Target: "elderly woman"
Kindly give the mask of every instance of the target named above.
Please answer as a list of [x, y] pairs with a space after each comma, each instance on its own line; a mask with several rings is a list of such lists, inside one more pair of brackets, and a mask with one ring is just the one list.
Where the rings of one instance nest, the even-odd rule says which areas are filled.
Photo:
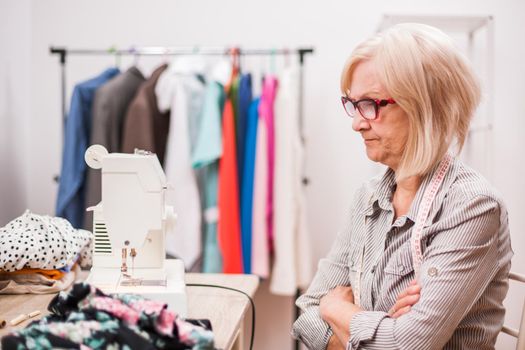
[[296, 301], [303, 312], [293, 326], [293, 335], [312, 349], [492, 349], [502, 325], [505, 313], [502, 303], [508, 289], [508, 276], [512, 254], [506, 207], [498, 194], [485, 179], [449, 153], [453, 146], [459, 153], [464, 143], [472, 117], [480, 98], [479, 84], [467, 62], [444, 33], [432, 27], [418, 24], [400, 24], [358, 45], [343, 70], [341, 82], [342, 99], [345, 110], [352, 119], [352, 127], [363, 139], [368, 159], [388, 166], [385, 173], [364, 184], [354, 198], [345, 229], [338, 235], [327, 257], [320, 261], [316, 275], [308, 291]]

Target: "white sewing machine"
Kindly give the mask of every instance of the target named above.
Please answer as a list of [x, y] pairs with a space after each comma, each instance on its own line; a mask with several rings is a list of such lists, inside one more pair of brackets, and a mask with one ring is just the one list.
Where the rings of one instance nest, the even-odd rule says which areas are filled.
[[102, 169], [102, 202], [86, 210], [93, 211], [93, 228], [95, 239], [93, 253], [93, 265], [87, 281], [108, 294], [133, 293], [142, 295], [148, 299], [157, 300], [167, 303], [169, 308], [184, 318], [187, 314], [187, 307], [184, 278], [184, 266], [182, 261], [177, 259], [165, 259], [165, 233], [173, 229], [175, 221], [173, 208], [165, 205], [165, 193], [167, 189], [167, 180], [156, 155], [148, 152], [136, 150], [134, 154], [109, 153], [102, 145], [93, 145], [86, 150], [85, 161], [91, 168]]

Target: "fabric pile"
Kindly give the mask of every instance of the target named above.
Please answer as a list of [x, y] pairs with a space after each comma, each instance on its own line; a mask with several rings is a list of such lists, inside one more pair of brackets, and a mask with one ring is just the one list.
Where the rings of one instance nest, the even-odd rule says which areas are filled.
[[2, 348], [6, 350], [13, 349], [53, 349], [57, 348], [80, 349], [186, 349], [201, 350], [214, 349], [214, 339], [209, 320], [184, 320], [172, 311], [168, 310], [166, 304], [149, 300], [137, 295], [126, 294], [109, 297], [93, 286], [86, 283], [76, 283], [69, 293], [61, 292], [50, 303], [48, 309], [51, 314], [21, 330], [9, 334], [2, 338]]
[[37, 294], [52, 293], [64, 290], [73, 284], [80, 266], [85, 267], [91, 265], [92, 255], [92, 232], [74, 229], [68, 221], [62, 218], [38, 215], [27, 211], [0, 229], [0, 294], [23, 294], [28, 293]]

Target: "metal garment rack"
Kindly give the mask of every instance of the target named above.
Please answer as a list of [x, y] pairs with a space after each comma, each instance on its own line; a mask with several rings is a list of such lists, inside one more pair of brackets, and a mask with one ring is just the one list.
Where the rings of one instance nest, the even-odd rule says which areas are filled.
[[234, 47], [228, 48], [215, 48], [185, 47], [133, 47], [129, 49], [117, 49], [113, 48], [105, 49], [73, 49], [62, 47], [55, 47], [51, 46], [49, 50], [50, 54], [59, 55], [60, 59], [61, 73], [61, 103], [63, 123], [64, 127], [67, 116], [66, 107], [66, 70], [67, 58], [69, 55], [84, 56], [102, 56], [107, 55], [118, 56], [171, 56], [194, 55], [219, 56], [237, 55], [242, 56], [256, 56], [289, 55], [294, 54], [298, 55], [300, 67], [300, 117], [301, 123], [300, 128], [303, 140], [304, 142], [303, 125], [303, 88], [303, 75], [304, 59], [306, 55], [315, 53], [313, 48], [305, 48], [289, 49], [285, 48], [273, 49], [242, 49]]
[[[299, 117], [300, 123], [299, 128], [303, 145], [306, 143], [304, 131], [304, 111], [303, 106], [304, 66], [305, 56], [314, 53], [314, 48], [308, 47], [304, 47], [293, 49], [282, 48], [276, 49], [243, 49], [235, 47], [227, 48], [222, 47], [218, 48], [182, 47], [133, 47], [129, 49], [117, 49], [113, 48], [107, 49], [72, 49], [64, 47], [52, 47], [48, 48], [51, 55], [59, 55], [61, 71], [61, 107], [63, 123], [63, 130], [65, 133], [65, 125], [67, 117], [66, 106], [66, 71], [67, 57], [71, 55], [78, 56], [105, 56], [109, 55], [118, 56], [171, 56], [194, 55], [219, 56], [227, 56], [235, 54], [241, 56], [270, 56], [277, 55], [281, 56], [292, 55], [297, 55], [299, 60], [299, 77], [300, 81], [299, 104]], [[300, 309], [296, 306], [294, 308], [294, 319], [298, 318], [300, 314]], [[302, 182], [305, 187], [308, 184], [309, 180], [305, 175]], [[299, 342], [296, 340], [294, 344], [294, 349], [299, 350]], [[296, 294], [296, 299], [300, 296], [301, 292], [298, 288]]]

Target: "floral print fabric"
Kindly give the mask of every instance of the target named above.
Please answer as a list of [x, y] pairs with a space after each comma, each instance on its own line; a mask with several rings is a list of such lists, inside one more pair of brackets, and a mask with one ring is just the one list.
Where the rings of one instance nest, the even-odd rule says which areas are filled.
[[167, 309], [167, 305], [160, 302], [148, 300], [140, 296], [128, 294], [109, 296], [87, 283], [76, 283], [69, 293], [62, 292], [53, 299], [47, 308], [52, 314], [30, 324], [28, 327], [5, 336], [2, 340], [2, 349], [50, 349], [57, 348], [80, 349], [186, 349], [201, 350], [214, 349], [214, 341], [210, 323], [206, 320], [183, 320], [175, 313]]

